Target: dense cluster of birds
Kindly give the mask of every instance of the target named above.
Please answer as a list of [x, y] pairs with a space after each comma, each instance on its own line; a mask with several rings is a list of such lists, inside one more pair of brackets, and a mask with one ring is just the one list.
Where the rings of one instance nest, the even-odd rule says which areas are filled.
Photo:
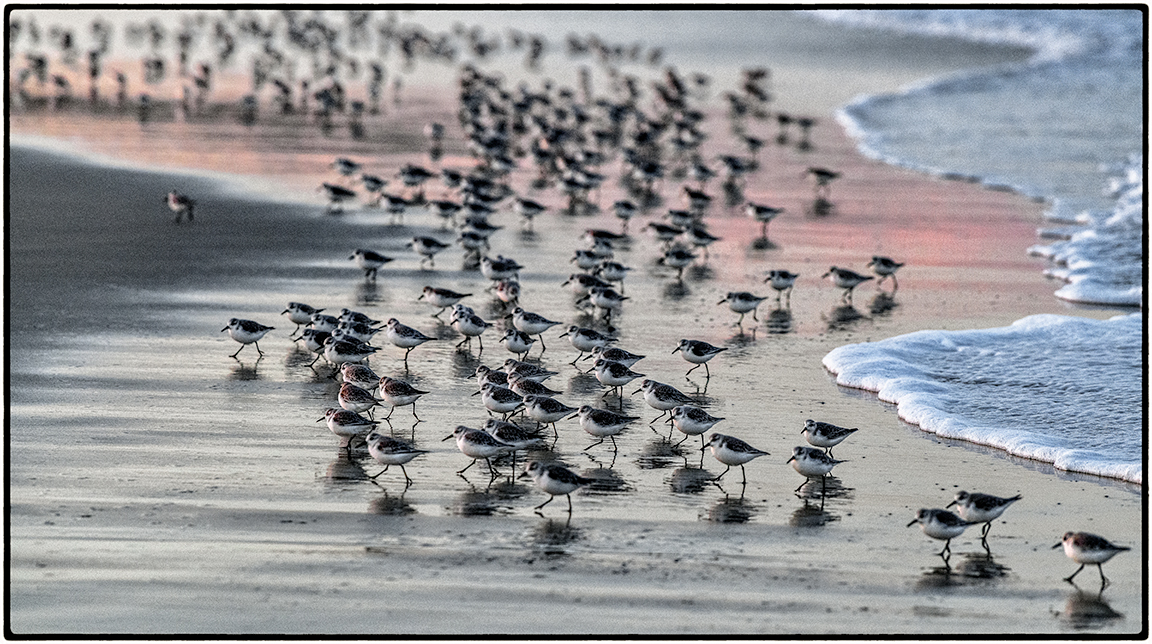
[[[465, 269], [481, 271], [505, 316], [488, 321], [462, 301], [474, 295], [430, 284], [419, 294], [462, 338], [455, 348], [482, 356], [486, 331], [511, 354], [498, 369], [480, 365], [473, 375], [488, 419], [479, 427], [458, 426], [446, 436], [469, 461], [459, 475], [483, 459], [494, 482], [504, 462], [549, 495], [536, 511], [563, 494], [572, 513], [571, 493], [596, 482], [565, 467], [549, 449], [546, 428], [559, 438], [558, 422], [574, 419], [595, 440], [586, 451], [611, 441], [640, 417], [624, 415], [624, 388], [638, 381], [644, 401], [663, 419], [686, 440], [699, 435], [701, 448], [725, 466], [716, 484], [736, 465], [746, 486], [745, 464], [769, 454], [734, 436], [708, 431], [726, 419], [710, 415], [693, 396], [633, 368], [646, 356], [617, 346], [617, 327], [629, 299], [623, 285], [630, 268], [615, 256], [637, 241], [627, 230], [634, 217], [660, 215], [643, 227], [659, 246], [658, 264], [676, 272], [674, 284], [683, 288], [684, 272], [708, 264], [710, 246], [721, 239], [707, 230], [710, 212], [741, 212], [760, 228], [752, 247], [772, 248], [767, 228], [786, 208], [746, 198], [747, 183], [760, 167], [759, 153], [773, 137], [751, 133], [756, 123], [775, 123], [775, 144], [811, 154], [817, 119], [772, 108], [771, 72], [762, 66], [744, 69], [735, 87], [721, 93], [731, 135], [722, 152], [705, 152], [712, 79], [704, 73], [682, 74], [663, 63], [663, 50], [570, 35], [563, 45], [572, 60], [590, 60], [607, 79], [607, 92], [596, 93], [590, 67], [581, 65], [576, 89], [547, 80], [537, 89], [481, 69], [499, 51], [522, 52], [526, 69], [538, 72], [546, 54], [557, 47], [545, 37], [513, 30], [502, 36], [458, 25], [449, 33], [438, 33], [369, 11], [321, 12], [229, 11], [188, 15], [174, 32], [155, 20], [127, 27], [128, 46], [142, 49], [140, 82], [147, 91], [175, 78], [178, 98], [157, 102], [150, 91], [130, 92], [129, 70], [114, 70], [117, 108], [137, 108], [140, 121], [159, 118], [164, 109], [188, 119], [220, 112], [209, 105], [223, 72], [237, 65], [239, 46], [253, 47], [249, 89], [231, 106], [245, 124], [270, 116], [302, 115], [329, 129], [342, 118], [355, 138], [365, 138], [364, 116], [385, 112], [386, 58], [398, 53], [391, 85], [394, 104], [399, 104], [403, 76], [421, 60], [459, 66], [457, 124], [460, 144], [475, 160], [468, 168], [426, 167], [411, 162], [388, 174], [370, 171], [367, 163], [341, 155], [330, 165], [336, 176], [320, 185], [333, 216], [355, 203], [388, 213], [393, 225], [424, 209], [453, 234], [450, 241], [432, 234], [413, 236], [406, 246], [420, 258], [419, 267], [435, 271], [436, 256], [455, 245], [462, 249]], [[341, 382], [336, 402], [320, 418], [350, 454], [358, 441], [383, 468], [372, 480], [398, 465], [406, 488], [414, 483], [404, 466], [430, 452], [380, 429], [400, 407], [409, 407], [417, 424], [416, 402], [431, 392], [374, 372], [368, 363], [382, 348], [371, 343], [378, 333], [403, 352], [405, 372], [410, 352], [434, 338], [393, 318], [384, 322], [345, 308], [337, 315], [294, 301], [282, 312], [296, 327], [291, 335]], [[514, 212], [523, 231], [534, 235], [534, 220], [550, 211], [570, 216], [598, 215], [611, 167], [623, 196], [606, 207], [620, 222], [619, 231], [588, 227], [569, 261], [578, 269], [561, 284], [573, 290], [575, 307], [591, 314], [592, 326], [576, 326], [524, 308], [519, 261], [492, 252], [492, 237], [507, 226], [490, 221], [497, 213]], [[56, 26], [45, 34], [34, 18], [9, 21], [10, 58], [22, 46], [24, 63], [14, 65], [12, 92], [16, 106], [70, 107], [77, 75], [88, 79], [90, 105], [100, 105], [113, 28], [99, 18], [91, 23], [86, 67], [81, 68], [79, 36]], [[990, 525], [1017, 499], [961, 491], [946, 508], [921, 509], [913, 521], [931, 538], [946, 541], [941, 555], [947, 564], [951, 541], [970, 525], [985, 524], [980, 539], [986, 550]], [[556, 373], [528, 355], [556, 327], [578, 353], [571, 366], [592, 359], [590, 372], [606, 390], [599, 399], [568, 406], [544, 383]], [[835, 460], [831, 450], [859, 430], [808, 419], [802, 431], [809, 445], [795, 447], [787, 461], [804, 480], [795, 492], [818, 480], [823, 499]], [[880, 300], [881, 311], [891, 307], [902, 262], [876, 255], [867, 265], [874, 276], [832, 265], [826, 273], [850, 310], [854, 288], [869, 280], [893, 283]], [[1059, 545], [1071, 559], [1083, 565], [1100, 564], [1126, 549], [1090, 533], [1068, 532]], [[802, 175], [813, 184], [809, 216], [835, 214], [830, 190], [841, 172], [811, 164]], [[726, 350], [701, 340], [684, 338], [670, 351], [705, 373], [705, 391], [712, 376], [708, 363]], [[258, 343], [274, 327], [235, 317], [222, 330], [241, 345], [234, 358], [250, 344], [262, 356]], [[717, 302], [738, 315], [737, 328], [770, 296], [732, 290]], [[778, 268], [764, 272], [780, 306], [789, 308], [798, 273]], [[358, 248], [349, 257], [371, 282], [393, 258], [377, 250]], [[451, 125], [429, 121], [424, 130], [431, 163], [440, 161]], [[177, 222], [193, 222], [194, 199], [173, 189], [164, 200]], [[661, 71], [649, 81], [624, 69], [630, 64]], [[528, 451], [537, 456], [517, 469], [516, 453]], [[59, 49], [59, 64], [49, 61], [49, 47]], [[175, 42], [175, 65], [163, 49]], [[674, 208], [664, 201], [669, 192], [681, 201]], [[376, 421], [375, 409], [388, 406], [388, 415]], [[212, 56], [195, 59], [207, 47]], [[716, 179], [721, 192], [708, 191]]]

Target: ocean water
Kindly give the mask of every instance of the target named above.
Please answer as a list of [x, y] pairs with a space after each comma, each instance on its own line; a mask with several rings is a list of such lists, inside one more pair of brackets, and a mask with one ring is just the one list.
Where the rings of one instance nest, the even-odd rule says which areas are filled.
[[[1030, 60], [930, 79], [892, 94], [861, 96], [842, 108], [838, 116], [866, 155], [900, 166], [1013, 190], [1050, 203], [1040, 244], [1020, 251], [1047, 257], [1052, 263], [1045, 273], [1064, 282], [1054, 295], [1067, 301], [1121, 308], [1142, 306], [1146, 255], [1143, 239], [1143, 140], [1142, 13], [1134, 11], [911, 10], [907, 11], [822, 11], [822, 18], [855, 25], [1015, 43], [1035, 48]], [[993, 446], [1061, 468], [1142, 483], [1143, 346], [1141, 314], [1131, 314], [1100, 322], [1069, 316], [1031, 316], [1006, 328], [960, 332], [923, 331], [875, 343], [845, 346], [829, 354], [823, 362], [842, 385], [872, 390], [898, 406], [901, 417], [939, 435]]]
[[1142, 443], [1139, 421], [1144, 386], [1140, 377], [1142, 315], [1134, 313], [1101, 320], [1055, 315], [1032, 315], [1004, 328], [962, 331], [921, 331], [876, 342], [847, 345], [831, 351], [822, 361], [843, 386], [876, 391], [881, 400], [897, 404], [900, 417], [944, 438], [959, 439], [1000, 448], [1016, 456], [1052, 463], [1057, 469], [1099, 475], [1142, 484]]
[[1122, 306], [1141, 306], [1143, 290], [1141, 240], [1143, 211], [1140, 206], [1143, 184], [1126, 179], [1124, 191], [1111, 186], [1113, 175], [1142, 167], [1143, 125], [1144, 88], [1142, 70], [1143, 14], [1137, 11], [910, 10], [906, 11], [823, 11], [818, 16], [846, 23], [1031, 46], [1035, 53], [1024, 63], [1002, 65], [931, 79], [890, 94], [861, 96], [839, 110], [839, 117], [866, 155], [897, 165], [946, 176], [961, 177], [996, 187], [1005, 187], [1051, 203], [1047, 216], [1054, 223], [1078, 225], [1059, 231], [1064, 236], [1092, 237], [1092, 242], [1078, 241], [1074, 252], [1060, 248], [1041, 253], [1060, 265], [1048, 273], [1075, 284], [1058, 292], [1058, 297], [1078, 302]]

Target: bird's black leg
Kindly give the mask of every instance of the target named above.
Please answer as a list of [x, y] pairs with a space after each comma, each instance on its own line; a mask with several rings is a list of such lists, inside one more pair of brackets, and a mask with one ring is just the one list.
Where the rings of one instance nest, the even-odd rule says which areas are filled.
[[1081, 564], [1081, 566], [1070, 576], [1063, 579], [1067, 582], [1072, 583], [1073, 578], [1084, 568], [1085, 564]]
[[471, 466], [475, 464], [476, 460], [474, 460], [468, 464], [465, 468], [456, 472], [459, 475], [464, 474], [462, 473], [471, 467]]
[[718, 476], [713, 479], [713, 481], [718, 481], [729, 471], [730, 467], [731, 466], [726, 466], [726, 468], [724, 472], [723, 472]]
[[539, 505], [534, 508], [534, 509], [538, 511], [540, 510], [554, 499], [554, 497], [550, 496], [546, 501]]

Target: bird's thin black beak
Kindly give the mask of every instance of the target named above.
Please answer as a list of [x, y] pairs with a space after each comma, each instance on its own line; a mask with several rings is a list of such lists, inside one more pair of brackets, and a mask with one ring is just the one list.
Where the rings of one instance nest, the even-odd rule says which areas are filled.
[[915, 524], [918, 523], [918, 519], [915, 519], [908, 523], [906, 527], [910, 527]]

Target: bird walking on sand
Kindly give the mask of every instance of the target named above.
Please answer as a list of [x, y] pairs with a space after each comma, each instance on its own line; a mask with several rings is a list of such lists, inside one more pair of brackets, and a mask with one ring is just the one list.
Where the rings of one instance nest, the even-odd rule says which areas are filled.
[[793, 450], [792, 455], [785, 463], [790, 463], [797, 472], [806, 477], [805, 481], [793, 491], [798, 493], [803, 486], [807, 484], [809, 479], [818, 478], [822, 481], [822, 493], [826, 492], [826, 478], [834, 466], [845, 461], [834, 459], [820, 449], [797, 446]]
[[805, 421], [805, 426], [800, 433], [805, 435], [808, 442], [812, 445], [826, 449], [829, 456], [832, 457], [831, 448], [839, 444], [854, 432], [858, 431], [858, 428], [846, 428], [837, 426], [830, 423], [809, 419]]
[[296, 324], [296, 328], [289, 337], [292, 338], [299, 332], [301, 325], [310, 324], [312, 320], [312, 315], [319, 313], [324, 310], [315, 308], [307, 304], [296, 302], [289, 302], [286, 308], [280, 315], [288, 314], [290, 321]]
[[188, 223], [192, 223], [193, 219], [193, 211], [196, 202], [186, 195], [173, 190], [168, 193], [164, 201], [172, 212], [176, 215], [174, 223], [180, 223], [182, 217], [186, 215]]
[[543, 507], [549, 503], [558, 495], [565, 495], [568, 500], [568, 515], [572, 513], [571, 493], [579, 488], [593, 483], [594, 479], [583, 477], [556, 463], [544, 463], [537, 461], [529, 461], [526, 466], [521, 478], [528, 477], [532, 478], [539, 487], [551, 496], [545, 501], [533, 509], [539, 514]]
[[962, 534], [966, 528], [975, 523], [964, 520], [958, 516], [944, 509], [919, 509], [915, 518], [907, 524], [907, 528], [919, 523], [924, 534], [932, 538], [945, 541], [945, 548], [938, 554], [943, 558], [950, 554], [950, 540]]
[[884, 256], [873, 256], [872, 259], [866, 266], [871, 267], [880, 278], [877, 282], [877, 286], [884, 282], [888, 277], [892, 277], [893, 287], [893, 294], [898, 288], [898, 283], [896, 277], [896, 271], [905, 264]]
[[1064, 534], [1060, 543], [1053, 545], [1052, 550], [1063, 546], [1065, 554], [1074, 561], [1081, 564], [1075, 572], [1064, 580], [1071, 584], [1074, 577], [1088, 564], [1093, 564], [1097, 565], [1102, 580], [1101, 589], [1110, 583], [1103, 573], [1102, 564], [1117, 554], [1132, 549], [1129, 547], [1116, 545], [1097, 535], [1085, 532], [1075, 532], [1069, 531]]
[[750, 311], [753, 312], [753, 319], [758, 321], [756, 314], [756, 309], [760, 303], [769, 298], [761, 297], [748, 292], [728, 292], [724, 298], [716, 304], [722, 304], [727, 303], [732, 311], [741, 314], [735, 326], [742, 326], [742, 321], [745, 314]]
[[355, 260], [358, 266], [365, 271], [365, 278], [375, 282], [378, 268], [389, 262], [393, 261], [393, 258], [388, 257], [374, 251], [363, 249], [357, 249], [349, 258], [349, 260]]
[[744, 464], [760, 456], [769, 455], [769, 453], [753, 447], [744, 441], [735, 437], [714, 433], [701, 450], [710, 448], [714, 457], [726, 466], [726, 470], [712, 480], [719, 481], [729, 470], [733, 465], [740, 465], [742, 472], [742, 485], [746, 485], [746, 474], [744, 470]]
[[390, 418], [396, 407], [411, 405], [413, 416], [417, 422], [421, 421], [415, 411], [415, 404], [418, 399], [429, 392], [417, 389], [408, 383], [398, 379], [385, 376], [379, 379], [379, 392], [384, 401], [393, 406], [385, 420]]
[[987, 550], [986, 538], [990, 530], [992, 521], [1000, 517], [1011, 504], [1023, 497], [1019, 494], [1008, 498], [1004, 498], [982, 493], [971, 493], [961, 490], [956, 493], [954, 500], [944, 507], [948, 508], [956, 504], [960, 516], [964, 519], [975, 523], [984, 522], [981, 534], [981, 542]]
[[795, 281], [800, 275], [784, 270], [770, 270], [764, 281], [770, 284], [772, 288], [778, 292], [776, 301], [780, 301], [785, 292], [787, 293], [787, 299], [790, 305], [790, 296], [794, 286]]
[[275, 327], [266, 326], [250, 320], [231, 318], [227, 326], [220, 330], [222, 332], [227, 331], [230, 337], [241, 344], [240, 349], [229, 357], [236, 358], [242, 349], [249, 344], [254, 344], [259, 355], [264, 356], [263, 352], [259, 349], [258, 342], [266, 333]]
[[677, 347], [673, 350], [673, 354], [679, 352], [685, 360], [695, 365], [686, 372], [686, 376], [701, 365], [704, 365], [706, 369], [706, 379], [710, 379], [710, 372], [707, 362], [720, 353], [727, 350], [727, 347], [717, 347], [700, 340], [681, 339]]
[[830, 195], [830, 185], [832, 181], [841, 176], [841, 173], [822, 167], [809, 167], [804, 174], [813, 176], [815, 183], [815, 196], [818, 198], [828, 198]]
[[769, 223], [778, 216], [784, 212], [784, 208], [775, 207], [748, 202], [745, 207], [745, 212], [747, 216], [761, 223], [761, 239], [767, 239], [766, 231]]
[[368, 478], [374, 480], [389, 469], [390, 465], [399, 465], [405, 478], [406, 488], [412, 484], [413, 480], [407, 475], [404, 465], [419, 456], [429, 451], [418, 449], [408, 442], [373, 432], [367, 438], [367, 442], [369, 453], [378, 463], [385, 467], [382, 471]]
[[871, 276], [866, 276], [847, 269], [832, 266], [822, 277], [827, 278], [831, 275], [834, 285], [845, 290], [840, 299], [851, 302], [853, 289], [864, 282], [875, 278]]

